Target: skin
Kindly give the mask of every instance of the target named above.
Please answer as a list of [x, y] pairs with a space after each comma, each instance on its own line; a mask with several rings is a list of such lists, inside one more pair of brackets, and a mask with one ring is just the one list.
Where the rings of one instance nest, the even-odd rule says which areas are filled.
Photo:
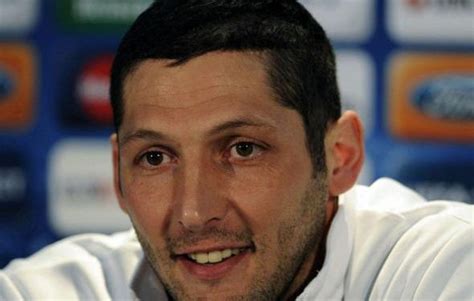
[[[296, 111], [283, 107], [275, 101], [260, 57], [252, 53], [214, 52], [193, 59], [181, 66], [168, 67], [172, 61], [148, 60], [141, 63], [126, 79], [124, 89], [124, 117], [119, 133], [111, 138], [113, 147], [115, 186], [121, 208], [129, 215], [149, 261], [173, 298], [180, 300], [257, 300], [292, 299], [315, 274], [315, 266], [324, 259], [318, 253], [329, 224], [337, 209], [337, 195], [349, 189], [354, 183], [363, 160], [362, 132], [358, 118], [354, 113], [345, 114], [329, 129], [325, 143], [328, 171], [313, 171], [311, 156], [306, 146], [305, 133], [301, 117]], [[245, 249], [238, 262], [220, 272], [205, 270], [204, 276], [189, 269], [184, 263], [187, 253], [237, 248]], [[237, 151], [242, 145], [248, 152]]]

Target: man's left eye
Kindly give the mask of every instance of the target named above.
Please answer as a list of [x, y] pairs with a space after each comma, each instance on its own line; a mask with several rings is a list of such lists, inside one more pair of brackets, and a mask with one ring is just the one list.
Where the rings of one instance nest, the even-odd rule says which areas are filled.
[[245, 159], [249, 159], [254, 157], [259, 154], [263, 151], [263, 148], [259, 146], [254, 143], [248, 142], [239, 142], [232, 146], [230, 150], [230, 157], [232, 158]]

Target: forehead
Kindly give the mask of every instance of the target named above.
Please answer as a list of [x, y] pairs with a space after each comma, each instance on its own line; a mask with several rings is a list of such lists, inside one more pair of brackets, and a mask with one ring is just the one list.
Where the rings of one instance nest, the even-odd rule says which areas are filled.
[[298, 112], [277, 102], [272, 89], [268, 83], [267, 75], [263, 57], [251, 53], [233, 52], [215, 52], [197, 57], [181, 65], [169, 66], [174, 61], [150, 60], [142, 62], [126, 79], [124, 87], [124, 112], [119, 136], [125, 137], [143, 129], [159, 132], [178, 141], [201, 141], [226, 124], [244, 121], [248, 124], [272, 127], [274, 132], [283, 135], [290, 133], [304, 134], [304, 128], [302, 119]]
[[232, 96], [236, 94], [243, 95], [260, 94], [272, 97], [273, 93], [268, 83], [267, 76], [263, 61], [263, 55], [249, 52], [211, 52], [190, 60], [180, 65], [171, 65], [174, 60], [146, 60], [140, 63], [136, 67], [126, 78], [124, 85], [124, 106], [134, 105], [128, 102], [139, 100], [141, 102], [147, 99], [164, 108], [179, 108], [184, 106], [188, 107], [199, 104], [204, 101], [212, 101], [220, 97]]

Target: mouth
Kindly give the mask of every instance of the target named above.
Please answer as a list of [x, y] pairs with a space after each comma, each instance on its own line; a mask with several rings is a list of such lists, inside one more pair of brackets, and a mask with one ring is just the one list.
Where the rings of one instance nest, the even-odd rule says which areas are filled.
[[252, 246], [247, 247], [211, 249], [207, 250], [199, 250], [183, 253], [175, 257], [175, 260], [183, 267], [185, 272], [199, 279], [204, 281], [221, 279], [233, 271], [244, 271], [247, 265], [245, 262], [255, 250]]
[[236, 256], [243, 252], [247, 251], [250, 248], [235, 248], [231, 249], [218, 250], [209, 252], [203, 252], [189, 253], [185, 255], [188, 259], [193, 261], [198, 264], [214, 264], [222, 262], [234, 256]]

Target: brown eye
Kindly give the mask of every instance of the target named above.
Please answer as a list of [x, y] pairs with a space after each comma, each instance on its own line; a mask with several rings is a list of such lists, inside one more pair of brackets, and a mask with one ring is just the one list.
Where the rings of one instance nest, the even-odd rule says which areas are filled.
[[156, 166], [162, 163], [163, 161], [163, 154], [155, 151], [156, 152], [149, 152], [145, 154], [145, 158], [148, 164], [155, 166]]
[[233, 158], [243, 160], [247, 159], [251, 159], [256, 156], [260, 154], [263, 150], [263, 148], [256, 144], [251, 142], [240, 142], [233, 145], [230, 150], [230, 157]]
[[253, 152], [254, 148], [254, 145], [251, 143], [240, 143], [235, 146], [237, 154], [242, 157], [246, 157], [250, 156]]
[[171, 157], [168, 155], [162, 152], [158, 151], [148, 151], [141, 156], [140, 160], [140, 164], [145, 167], [151, 168], [152, 167], [157, 167], [163, 164], [165, 164], [171, 162]]

